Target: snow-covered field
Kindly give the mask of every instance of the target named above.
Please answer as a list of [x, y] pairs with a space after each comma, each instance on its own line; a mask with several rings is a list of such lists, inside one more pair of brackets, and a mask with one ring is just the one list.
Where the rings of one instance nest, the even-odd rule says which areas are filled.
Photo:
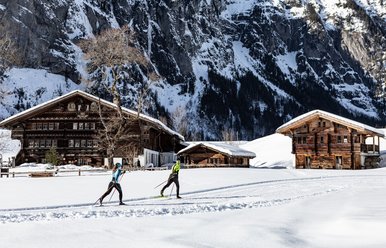
[[[386, 237], [383, 232], [386, 228], [386, 168], [354, 171], [330, 170], [293, 170], [290, 140], [282, 135], [275, 134], [243, 144], [242, 148], [255, 152], [257, 156], [251, 163], [254, 167], [249, 169], [235, 168], [182, 169], [180, 173], [181, 199], [175, 199], [175, 190], [170, 187], [165, 191], [167, 198], [157, 198], [161, 187], [154, 188], [168, 178], [169, 171], [137, 171], [124, 174], [121, 183], [123, 189], [125, 206], [118, 206], [118, 194], [106, 197], [104, 207], [92, 206], [106, 189], [111, 176], [109, 171], [85, 172], [80, 177], [75, 173], [63, 173], [64, 169], [79, 169], [71, 164], [61, 168], [56, 176], [47, 178], [32, 178], [20, 175], [14, 178], [0, 178], [0, 247], [37, 247], [41, 248], [98, 247], [264, 247], [305, 247], [309, 248], [334, 247], [386, 247]], [[48, 165], [25, 165], [10, 170], [17, 172], [44, 170]], [[381, 163], [386, 164], [386, 143], [383, 138], [380, 145], [385, 158]]]
[[[94, 207], [90, 206], [105, 190], [110, 179], [110, 174], [91, 176], [60, 176], [52, 178], [1, 178], [0, 183], [0, 241], [1, 247], [134, 247], [385, 247], [386, 212], [384, 192], [386, 192], [386, 168], [370, 170], [351, 171], [274, 169], [199, 169], [181, 170], [180, 177], [182, 199], [175, 199], [174, 192], [169, 198], [152, 198], [160, 192], [154, 187], [168, 177], [168, 171], [138, 171], [125, 174], [121, 182], [123, 189], [126, 206], [117, 206], [117, 193], [113, 197], [109, 204], [107, 199], [104, 207]], [[165, 191], [170, 194], [171, 187]]]

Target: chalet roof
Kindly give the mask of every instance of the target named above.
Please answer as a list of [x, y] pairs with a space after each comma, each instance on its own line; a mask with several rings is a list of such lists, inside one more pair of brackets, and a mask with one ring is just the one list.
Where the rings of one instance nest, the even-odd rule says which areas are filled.
[[278, 133], [287, 133], [291, 129], [299, 127], [305, 124], [303, 123], [310, 120], [317, 118], [321, 118], [329, 120], [342, 125], [350, 127], [359, 131], [368, 132], [372, 133], [381, 137], [384, 137], [385, 135], [383, 131], [375, 128], [356, 121], [333, 114], [325, 111], [319, 110], [313, 110], [297, 117], [277, 128], [276, 131]]
[[[101, 100], [101, 104], [105, 105], [109, 107], [116, 108], [115, 104], [95, 96], [80, 90], [76, 90], [66, 94], [50, 100], [35, 106], [27, 110], [23, 111], [4, 120], [0, 122], [0, 127], [5, 127], [11, 125], [16, 122], [24, 119], [29, 118], [40, 111], [51, 107], [61, 101], [69, 99], [75, 96], [81, 96], [89, 100], [97, 102]], [[184, 137], [180, 134], [172, 130], [159, 120], [143, 114], [140, 114], [140, 118], [149, 122], [164, 130], [169, 134], [178, 136], [184, 142]], [[122, 106], [122, 111], [130, 115], [137, 115], [136, 111], [123, 107]]]
[[233, 145], [221, 142], [192, 142], [189, 146], [179, 151], [178, 154], [181, 154], [189, 151], [195, 148], [200, 147], [205, 147], [207, 148], [229, 156], [243, 157], [247, 157], [252, 158], [256, 157], [255, 153], [248, 151]]

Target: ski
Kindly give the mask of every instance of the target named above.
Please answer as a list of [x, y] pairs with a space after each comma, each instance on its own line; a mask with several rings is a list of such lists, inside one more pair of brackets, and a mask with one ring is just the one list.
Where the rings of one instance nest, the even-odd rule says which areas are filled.
[[152, 197], [152, 198], [157, 199], [170, 198], [167, 196], [163, 196], [160, 195], [156, 196]]

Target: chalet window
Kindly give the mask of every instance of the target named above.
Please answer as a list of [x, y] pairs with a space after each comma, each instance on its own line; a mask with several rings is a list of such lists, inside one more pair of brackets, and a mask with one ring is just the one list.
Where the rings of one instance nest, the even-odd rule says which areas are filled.
[[78, 129], [78, 123], [73, 123], [73, 129], [76, 130]]
[[87, 141], [85, 140], [81, 140], [81, 147], [87, 147]]
[[318, 125], [318, 127], [321, 127], [321, 122], [319, 120]]
[[326, 127], [326, 122], [323, 121], [322, 126], [325, 127]]
[[54, 128], [54, 123], [49, 123], [49, 130], [53, 130]]
[[346, 143], [348, 143], [348, 136], [344, 136], [343, 142]]
[[93, 146], [93, 141], [91, 140], [87, 140], [87, 146], [88, 148], [92, 148]]
[[81, 106], [79, 103], [78, 107], [78, 111], [81, 111], [82, 104]]
[[59, 123], [55, 123], [55, 129], [58, 130], [60, 129], [60, 127]]
[[356, 136], [355, 137], [355, 141], [353, 142], [357, 143], [360, 143], [360, 136], [358, 135]]
[[84, 122], [84, 128], [85, 130], [89, 130], [90, 128], [89, 129], [90, 123], [86, 122], [85, 124]]
[[93, 102], [92, 102], [90, 106], [91, 111], [95, 111], [94, 112], [98, 111], [98, 107], [97, 103]]
[[37, 123], [32, 123], [32, 127], [31, 128], [32, 130], [36, 130], [37, 129], [36, 124]]
[[75, 147], [78, 147], [76, 148], [80, 147], [80, 140], [75, 140]]
[[86, 105], [86, 111], [89, 111], [90, 110], [90, 106], [88, 105]]
[[337, 143], [342, 143], [342, 137], [341, 136], [337, 136]]
[[320, 143], [324, 143], [324, 137], [322, 135], [320, 138]]
[[38, 130], [42, 130], [42, 123], [37, 123], [36, 126], [37, 131]]
[[68, 147], [74, 147], [74, 140], [69, 140], [68, 143]]
[[302, 140], [303, 140], [303, 144], [306, 144], [307, 143], [306, 138], [307, 137], [303, 137]]
[[48, 130], [48, 123], [43, 123], [43, 130]]
[[39, 140], [35, 140], [34, 148], [35, 147], [39, 147], [39, 143], [40, 144]]
[[76, 106], [75, 103], [71, 102], [70, 102], [67, 107], [68, 110], [71, 111], [75, 111], [76, 110]]
[[52, 140], [52, 147], [57, 147], [57, 140]]
[[46, 140], [42, 139], [41, 138], [39, 147], [45, 147], [45, 141]]
[[300, 144], [301, 144], [301, 137], [297, 137], [297, 143]]
[[90, 123], [90, 128], [91, 130], [95, 130], [95, 123]]
[[52, 140], [46, 140], [46, 147], [51, 147], [52, 145]]
[[35, 143], [34, 140], [29, 140], [29, 145], [28, 146], [30, 147], [34, 147]]
[[97, 140], [93, 140], [93, 147], [98, 147], [98, 141]]
[[78, 128], [79, 130], [83, 130], [84, 128], [84, 123], [79, 123], [78, 126], [79, 124]]

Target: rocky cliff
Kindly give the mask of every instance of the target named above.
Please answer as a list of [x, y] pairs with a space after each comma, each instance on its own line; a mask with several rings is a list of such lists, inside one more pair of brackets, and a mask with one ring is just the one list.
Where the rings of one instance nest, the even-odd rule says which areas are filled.
[[[318, 108], [374, 125], [385, 125], [386, 33], [386, 4], [381, 0], [342, 0], [338, 1], [320, 0], [273, 0], [266, 1], [248, 0], [30, 0], [0, 0], [0, 32], [12, 37], [23, 54], [24, 67], [42, 69], [63, 76], [66, 82], [70, 81], [87, 88], [80, 80], [87, 77], [81, 50], [77, 45], [78, 40], [98, 35], [102, 30], [130, 25], [137, 32], [139, 45], [150, 61], [162, 80], [152, 87], [149, 96], [152, 100], [146, 111], [159, 118], [163, 117], [189, 139], [220, 139], [227, 133], [239, 139], [251, 139], [271, 133], [282, 123], [301, 113]], [[134, 89], [124, 97], [127, 107], [135, 107], [136, 82], [139, 78], [123, 83], [122, 87]], [[20, 98], [15, 90], [7, 88], [5, 83], [2, 90]], [[16, 108], [11, 104], [3, 103], [5, 110]], [[18, 101], [29, 101], [25, 94]], [[28, 104], [20, 105], [17, 112]]]

